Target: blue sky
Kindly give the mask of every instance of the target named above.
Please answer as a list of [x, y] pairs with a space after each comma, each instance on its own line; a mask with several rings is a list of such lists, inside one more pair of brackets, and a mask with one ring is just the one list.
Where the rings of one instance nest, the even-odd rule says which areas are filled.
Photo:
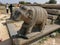
[[[18, 3], [20, 1], [24, 1], [33, 2], [44, 3], [50, 0], [0, 0], [0, 2], [7, 3]], [[58, 3], [60, 3], [60, 0], [57, 0]]]

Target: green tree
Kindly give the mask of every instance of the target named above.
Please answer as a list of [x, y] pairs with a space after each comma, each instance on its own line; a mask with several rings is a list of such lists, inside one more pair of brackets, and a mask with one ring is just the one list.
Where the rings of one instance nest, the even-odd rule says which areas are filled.
[[39, 4], [36, 2], [32, 3], [35, 4]]
[[19, 4], [30, 4], [32, 3], [28, 2], [20, 1]]
[[20, 1], [19, 4], [25, 4], [25, 2], [24, 1]]
[[26, 2], [26, 4], [32, 4], [30, 2]]
[[56, 4], [58, 2], [55, 0], [48, 0], [50, 1], [45, 3], [47, 4]]

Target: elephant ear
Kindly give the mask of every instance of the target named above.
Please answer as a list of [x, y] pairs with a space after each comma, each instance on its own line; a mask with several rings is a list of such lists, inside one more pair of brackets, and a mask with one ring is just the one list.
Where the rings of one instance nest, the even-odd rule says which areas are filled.
[[33, 11], [32, 10], [28, 10], [26, 14], [28, 18], [32, 19], [33, 15]]

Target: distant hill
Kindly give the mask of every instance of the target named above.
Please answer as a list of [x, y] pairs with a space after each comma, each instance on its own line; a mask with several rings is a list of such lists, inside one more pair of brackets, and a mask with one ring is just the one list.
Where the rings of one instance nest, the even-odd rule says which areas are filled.
[[6, 5], [0, 2], [0, 6], [4, 6]]

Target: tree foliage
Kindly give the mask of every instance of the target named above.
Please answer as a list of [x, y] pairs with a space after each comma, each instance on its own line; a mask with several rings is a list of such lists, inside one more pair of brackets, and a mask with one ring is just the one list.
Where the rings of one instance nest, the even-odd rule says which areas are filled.
[[47, 4], [56, 4], [58, 2], [55, 0], [48, 0], [50, 1], [45, 3]]
[[19, 4], [30, 4], [32, 3], [28, 2], [20, 1]]
[[32, 3], [35, 4], [39, 4], [36, 2]]

